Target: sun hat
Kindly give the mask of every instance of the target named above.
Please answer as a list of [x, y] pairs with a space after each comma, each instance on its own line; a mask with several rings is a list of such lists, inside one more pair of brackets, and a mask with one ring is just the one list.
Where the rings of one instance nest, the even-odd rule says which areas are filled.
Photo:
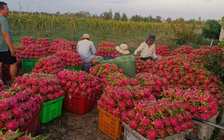
[[149, 37], [145, 39], [152, 41], [156, 41], [155, 36], [156, 35], [149, 35]]
[[124, 54], [129, 54], [130, 52], [128, 50], [128, 46], [125, 44], [120, 44], [120, 46], [116, 46], [116, 50], [121, 53]]
[[90, 38], [89, 34], [82, 34], [84, 35], [80, 38], [83, 39], [90, 39]]

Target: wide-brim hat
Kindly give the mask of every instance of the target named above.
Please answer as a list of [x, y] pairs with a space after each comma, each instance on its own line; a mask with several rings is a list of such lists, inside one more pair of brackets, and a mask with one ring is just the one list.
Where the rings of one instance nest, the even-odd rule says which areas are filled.
[[129, 54], [130, 53], [128, 49], [128, 46], [125, 44], [120, 44], [120, 46], [116, 46], [116, 48], [115, 49], [119, 52], [123, 54]]
[[156, 35], [149, 35], [149, 37], [145, 39], [152, 41], [156, 41], [155, 36]]
[[83, 36], [79, 38], [84, 39], [90, 39], [90, 38], [89, 34], [83, 34]]

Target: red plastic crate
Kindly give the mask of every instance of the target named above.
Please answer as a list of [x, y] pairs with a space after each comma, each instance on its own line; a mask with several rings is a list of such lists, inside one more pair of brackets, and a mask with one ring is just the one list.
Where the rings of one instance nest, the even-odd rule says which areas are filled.
[[82, 115], [90, 111], [94, 108], [96, 101], [96, 97], [97, 93], [96, 95], [95, 93], [87, 96], [83, 96], [70, 94], [66, 94], [63, 102], [63, 109], [68, 110], [68, 111]]
[[19, 130], [21, 132], [26, 132], [27, 130], [27, 134], [30, 134], [30, 132], [32, 136], [35, 136], [37, 132], [38, 130], [39, 132], [40, 126], [40, 112], [42, 107], [38, 109], [35, 114], [33, 114], [32, 118], [31, 118], [27, 121], [26, 122]]
[[[42, 107], [40, 107], [33, 115], [29, 120], [27, 120], [23, 126], [19, 128], [19, 132], [27, 132], [28, 136], [30, 134], [33, 136], [35, 136], [37, 132], [38, 130], [39, 132], [40, 126], [40, 114]], [[4, 135], [6, 132], [6, 130], [1, 131], [3, 132]]]

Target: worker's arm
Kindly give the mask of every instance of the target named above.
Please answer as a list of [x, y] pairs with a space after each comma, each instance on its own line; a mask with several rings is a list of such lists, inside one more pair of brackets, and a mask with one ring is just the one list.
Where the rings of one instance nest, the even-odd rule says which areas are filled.
[[79, 43], [77, 43], [76, 50], [79, 55]]
[[143, 44], [142, 44], [135, 50], [134, 55], [137, 55], [138, 52], [142, 51], [143, 47]]
[[157, 59], [157, 57], [155, 49], [156, 45], [155, 44], [151, 44], [153, 45], [149, 46], [153, 48], [152, 55], [153, 59]]
[[13, 56], [15, 56], [16, 52], [14, 48], [10, 34], [8, 32], [4, 32], [3, 34], [5, 41], [10, 48], [11, 54]]

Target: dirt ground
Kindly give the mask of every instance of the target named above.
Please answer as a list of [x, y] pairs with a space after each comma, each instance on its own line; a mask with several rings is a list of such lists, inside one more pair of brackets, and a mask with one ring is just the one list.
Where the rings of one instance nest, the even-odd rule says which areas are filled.
[[48, 140], [49, 139], [54, 140], [111, 140], [111, 138], [99, 130], [98, 128], [99, 112], [96, 106], [95, 107], [92, 111], [91, 111], [83, 115], [79, 115], [65, 110], [62, 110], [62, 115], [59, 117], [45, 124], [41, 124], [41, 127], [37, 134], [44, 136], [49, 136]]

